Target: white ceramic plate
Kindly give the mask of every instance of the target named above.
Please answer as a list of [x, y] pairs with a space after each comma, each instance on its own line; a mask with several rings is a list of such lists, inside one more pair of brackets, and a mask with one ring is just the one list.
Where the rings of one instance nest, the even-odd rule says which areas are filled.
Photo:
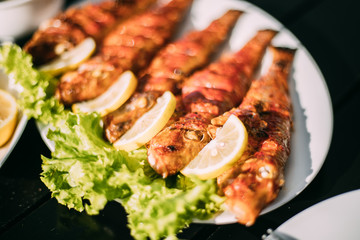
[[360, 209], [359, 205], [360, 199], [360, 190], [355, 190], [350, 192], [344, 193], [321, 202], [304, 210], [288, 220], [276, 229], [267, 239], [275, 239], [274, 236], [284, 236], [289, 237], [283, 239], [302, 239], [315, 240], [319, 239], [336, 240], [341, 239], [354, 240], [360, 238], [360, 230], [359, 226], [360, 218]]
[[[294, 115], [295, 121], [291, 144], [292, 144], [291, 155], [286, 166], [285, 177], [286, 182], [277, 199], [265, 209], [263, 210], [262, 214], [269, 212], [288, 202], [296, 196], [312, 181], [320, 169], [326, 157], [329, 147], [332, 135], [333, 123], [333, 118], [331, 102], [326, 84], [323, 77], [316, 64], [308, 52], [294, 36], [276, 20], [265, 12], [251, 4], [243, 1], [229, 0], [198, 0], [194, 2], [187, 19], [178, 35], [180, 37], [183, 33], [193, 29], [203, 29], [214, 19], [221, 16], [229, 9], [240, 9], [246, 12], [239, 20], [232, 33], [228, 42], [224, 47], [222, 53], [238, 51], [259, 29], [270, 28], [280, 31], [272, 43], [278, 46], [294, 47], [298, 49], [294, 62], [293, 72], [290, 82], [290, 87], [294, 110]], [[226, 211], [208, 222], [218, 224], [224, 224], [237, 222], [231, 213]], [[268, 52], [265, 57], [259, 74], [265, 73], [271, 61], [271, 57]], [[40, 132], [50, 149], [53, 149], [52, 144], [45, 138], [47, 129], [39, 125]]]
[[0, 1], [0, 40], [7, 41], [13, 41], [21, 37], [23, 37], [35, 30], [40, 23], [46, 19], [52, 17], [58, 13], [61, 9], [65, 0], [13, 0], [9, 1]]
[[[0, 147], [0, 168], [4, 163], [5, 161], [12, 151], [22, 134], [24, 130], [27, 123], [27, 117], [19, 111], [18, 116], [18, 120], [16, 128], [14, 133], [12, 137], [4, 146]], [[7, 75], [3, 72], [1, 68], [0, 69], [0, 89], [3, 89], [8, 91], [17, 98], [20, 90], [18, 86], [16, 86], [13, 82], [13, 80], [9, 79]]]

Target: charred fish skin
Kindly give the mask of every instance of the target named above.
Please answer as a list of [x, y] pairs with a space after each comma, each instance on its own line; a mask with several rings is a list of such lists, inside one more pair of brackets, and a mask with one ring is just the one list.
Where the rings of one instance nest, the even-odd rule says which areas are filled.
[[49, 20], [41, 24], [39, 28], [25, 45], [24, 50], [28, 52], [33, 58], [34, 65], [38, 66], [47, 63], [61, 54], [77, 45], [87, 37], [93, 37], [99, 45], [101, 40], [109, 30], [121, 21], [139, 12], [143, 11], [157, 0], [135, 0], [133, 1], [126, 1], [122, 4], [116, 4], [115, 1], [105, 1], [97, 4], [93, 3], [71, 8]]
[[170, 39], [192, 3], [192, 0], [172, 0], [167, 4], [135, 16], [120, 24], [105, 37], [102, 45], [95, 56], [86, 61], [75, 71], [69, 72], [63, 75], [57, 89], [56, 95], [65, 105], [69, 105], [73, 103], [92, 99], [100, 95], [126, 70], [131, 70], [136, 74], [148, 64], [157, 51], [167, 43]]
[[236, 216], [239, 222], [248, 226], [252, 225], [261, 211], [263, 209], [276, 198], [280, 189], [284, 183], [284, 167], [289, 156], [290, 152], [290, 140], [292, 117], [292, 107], [287, 83], [291, 70], [296, 50], [287, 48], [275, 47], [271, 47], [273, 55], [273, 62], [267, 74], [259, 79], [253, 82], [245, 98], [239, 107], [235, 108], [221, 116], [212, 120], [212, 126], [221, 126], [231, 114], [235, 115], [242, 120], [248, 131], [248, 146], [246, 151], [242, 157], [232, 167], [217, 178], [218, 185], [226, 197], [226, 203], [229, 208]]
[[200, 71], [194, 73], [190, 78], [186, 80], [182, 89], [182, 98], [187, 114], [176, 122], [164, 129], [151, 140], [148, 149], [148, 161], [155, 171], [164, 177], [175, 174], [187, 165], [211, 139], [210, 135], [208, 134], [207, 127], [210, 123], [211, 119], [239, 104], [250, 86], [252, 78], [261, 62], [263, 56], [267, 47], [277, 32], [273, 30], [261, 30], [240, 50], [233, 55], [224, 57]]
[[145, 79], [140, 86], [140, 92], [155, 91], [161, 91], [159, 92], [171, 91], [175, 94], [180, 93], [181, 85], [186, 77], [207, 64], [210, 60], [211, 55], [215, 52], [220, 45], [224, 42], [240, 16], [243, 12], [239, 10], [229, 10], [219, 18], [211, 22], [208, 27], [203, 30], [193, 31], [187, 34], [182, 38], [166, 46], [151, 63], [149, 67], [142, 75]]
[[[110, 142], [114, 142], [124, 134], [135, 122], [140, 117], [146, 112], [155, 104], [158, 97], [166, 91], [170, 91], [177, 95], [180, 93], [181, 85], [186, 77], [187, 77], [196, 70], [206, 65], [210, 60], [211, 55], [215, 52], [219, 45], [224, 42], [243, 11], [235, 10], [229, 10], [221, 17], [211, 22], [207, 28], [197, 31], [193, 31], [176, 41], [169, 44], [160, 51], [151, 62], [149, 67], [140, 74], [139, 85], [137, 91], [126, 104], [115, 111], [107, 115], [104, 119], [105, 136]], [[182, 112], [182, 108], [179, 107], [172, 119], [176, 119], [180, 112]]]
[[[261, 30], [239, 51], [233, 55], [223, 57], [217, 62], [212, 64], [207, 68], [202, 71], [196, 72], [184, 85], [182, 89], [182, 93], [184, 104], [187, 108], [188, 112], [209, 113], [215, 116], [219, 115], [240, 103], [248, 90], [253, 76], [260, 64], [266, 49], [277, 32], [273, 30], [268, 29]], [[209, 111], [208, 107], [214, 106]]]

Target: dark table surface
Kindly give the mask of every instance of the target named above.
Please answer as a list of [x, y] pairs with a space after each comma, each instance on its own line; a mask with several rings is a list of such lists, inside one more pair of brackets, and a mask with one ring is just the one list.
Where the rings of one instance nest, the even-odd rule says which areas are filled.
[[[360, 36], [359, 32], [360, 18], [360, 0], [295, 0], [291, 1], [271, 0], [254, 0], [249, 2], [263, 9], [277, 19], [297, 37], [308, 50], [317, 63], [323, 74], [330, 93], [333, 108], [334, 120], [333, 136], [328, 154], [324, 164], [315, 178], [307, 188], [292, 200], [279, 208], [258, 218], [257, 222], [251, 227], [246, 227], [239, 224], [220, 225], [193, 224], [178, 237], [184, 239], [260, 239], [267, 229], [275, 229], [287, 220], [301, 211], [321, 201], [342, 193], [360, 188], [360, 152], [359, 142], [360, 131], [358, 113], [360, 105]], [[50, 156], [50, 152], [42, 140], [37, 129], [34, 121], [30, 119], [21, 138], [13, 151], [0, 170], [0, 239], [132, 239], [129, 232], [125, 213], [121, 205], [110, 202], [98, 216], [90, 216], [85, 213], [78, 213], [58, 204], [56, 200], [51, 197], [49, 191], [40, 180], [41, 166], [40, 155]]]

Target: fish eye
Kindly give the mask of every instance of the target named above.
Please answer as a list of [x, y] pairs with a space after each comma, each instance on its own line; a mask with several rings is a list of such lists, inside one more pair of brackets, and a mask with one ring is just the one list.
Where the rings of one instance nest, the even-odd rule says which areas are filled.
[[173, 152], [177, 150], [175, 146], [173, 145], [169, 145], [166, 147], [169, 151]]
[[204, 133], [200, 131], [198, 131], [188, 130], [187, 132], [186, 130], [184, 137], [189, 140], [198, 141], [202, 141], [204, 138]]

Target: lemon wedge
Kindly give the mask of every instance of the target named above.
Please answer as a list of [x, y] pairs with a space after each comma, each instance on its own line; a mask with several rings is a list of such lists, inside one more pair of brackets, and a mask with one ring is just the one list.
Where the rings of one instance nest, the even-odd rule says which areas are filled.
[[45, 72], [54, 76], [61, 74], [61, 73], [75, 69], [83, 62], [89, 58], [94, 52], [96, 48], [96, 44], [93, 38], [90, 37], [85, 39], [79, 44], [72, 49], [63, 53], [53, 60], [46, 64], [39, 67], [39, 70]]
[[166, 124], [174, 112], [176, 105], [176, 99], [174, 95], [170, 92], [166, 91], [162, 96], [158, 98], [156, 103], [153, 107], [136, 121], [134, 125], [119, 139], [114, 142], [113, 146], [117, 149], [121, 150], [130, 151], [134, 150], [142, 146], [146, 143], [160, 131]]
[[77, 113], [78, 112], [98, 112], [102, 117], [109, 113], [117, 109], [122, 105], [129, 99], [136, 89], [137, 83], [137, 79], [135, 75], [130, 71], [126, 71], [121, 74], [117, 80], [102, 94], [96, 98], [91, 100], [73, 104], [72, 107], [73, 112]]
[[233, 115], [231, 115], [221, 129], [218, 129], [215, 139], [211, 140], [199, 153], [185, 168], [181, 170], [181, 173], [187, 176], [194, 175], [204, 180], [207, 179], [215, 178], [228, 169], [240, 158], [247, 146], [248, 138], [247, 130], [239, 118]]
[[11, 137], [15, 129], [17, 120], [17, 104], [15, 98], [9, 93], [5, 91], [0, 89], [0, 147], [4, 145]]

